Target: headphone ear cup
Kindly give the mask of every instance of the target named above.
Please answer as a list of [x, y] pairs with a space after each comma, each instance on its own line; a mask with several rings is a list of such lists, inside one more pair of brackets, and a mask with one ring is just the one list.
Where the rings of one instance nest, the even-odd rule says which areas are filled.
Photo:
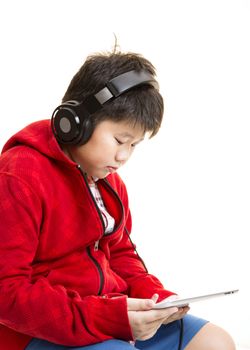
[[90, 138], [94, 130], [94, 123], [92, 123], [92, 118], [91, 116], [78, 101], [72, 100], [73, 101], [68, 101], [57, 107], [53, 113], [51, 121], [52, 127], [53, 132], [55, 136], [59, 143], [64, 144], [84, 145]]
[[52, 129], [55, 136], [60, 143], [65, 144], [73, 144], [78, 143], [79, 138], [80, 134], [80, 120], [77, 116], [74, 110], [68, 106], [60, 105], [62, 106], [57, 107], [53, 113], [52, 118]]

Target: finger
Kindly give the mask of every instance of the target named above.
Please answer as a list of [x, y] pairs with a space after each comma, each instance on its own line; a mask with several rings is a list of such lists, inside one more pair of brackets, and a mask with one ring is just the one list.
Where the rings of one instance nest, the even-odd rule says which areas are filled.
[[160, 296], [156, 293], [150, 298], [156, 303], [159, 297]]
[[177, 312], [169, 317], [170, 318], [167, 318], [168, 323], [173, 321], [176, 320], [183, 318], [185, 316], [189, 309], [187, 308], [179, 308], [178, 311], [179, 312]]
[[152, 299], [143, 299], [131, 298], [127, 298], [127, 305], [128, 311], [143, 311], [152, 309], [155, 303]]
[[163, 321], [165, 319], [170, 317], [178, 312], [178, 310], [176, 307], [172, 307], [172, 308], [161, 309], [153, 310], [149, 310], [145, 315], [145, 322], [147, 323]]
[[182, 307], [184, 308], [179, 308], [178, 312], [180, 315], [184, 315], [191, 309], [188, 307]]

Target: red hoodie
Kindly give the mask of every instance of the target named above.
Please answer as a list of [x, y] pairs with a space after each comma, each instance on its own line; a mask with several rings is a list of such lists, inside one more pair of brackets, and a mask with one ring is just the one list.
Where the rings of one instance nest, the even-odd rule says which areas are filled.
[[[83, 346], [114, 338], [128, 340], [133, 338], [128, 319], [126, 297], [149, 298], [155, 293], [159, 293], [161, 299], [173, 294], [165, 289], [157, 278], [147, 273], [130, 240], [131, 220], [126, 189], [117, 173], [96, 182], [108, 210], [115, 219], [115, 229], [111, 234], [105, 235], [102, 217], [89, 188], [85, 175], [78, 165], [64, 155], [52, 133], [49, 119], [31, 124], [13, 136], [4, 146], [0, 160], [0, 346], [0, 350], [23, 350], [33, 337], [44, 339], [48, 341], [66, 346]], [[94, 246], [99, 240], [99, 248]]]

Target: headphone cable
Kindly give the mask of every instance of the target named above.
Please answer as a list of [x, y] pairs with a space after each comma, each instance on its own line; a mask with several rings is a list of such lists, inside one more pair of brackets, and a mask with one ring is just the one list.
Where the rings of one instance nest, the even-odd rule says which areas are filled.
[[184, 326], [183, 319], [180, 319], [180, 330], [179, 341], [178, 350], [181, 350], [182, 348], [183, 338]]

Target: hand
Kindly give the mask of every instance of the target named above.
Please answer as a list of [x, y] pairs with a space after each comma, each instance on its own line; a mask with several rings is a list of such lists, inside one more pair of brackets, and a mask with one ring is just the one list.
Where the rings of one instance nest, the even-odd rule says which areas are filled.
[[155, 295], [150, 299], [143, 299], [127, 298], [128, 317], [130, 325], [134, 339], [139, 340], [145, 340], [151, 338], [157, 331], [159, 327], [160, 327], [164, 320], [168, 319], [179, 311], [177, 307], [154, 310], [152, 309], [155, 304], [156, 295]]
[[164, 322], [161, 323], [166, 324], [170, 323], [172, 322], [183, 318], [187, 313], [190, 309], [189, 305], [184, 307], [178, 308], [178, 311], [177, 312], [173, 314], [169, 317], [162, 321]]
[[[180, 319], [184, 317], [190, 309], [189, 305], [183, 307], [179, 307], [177, 312], [168, 317], [164, 320], [163, 320], [162, 324], [167, 324]], [[173, 295], [169, 297], [165, 300], [174, 300], [179, 299], [179, 296], [177, 295]], [[153, 296], [152, 299], [156, 302], [158, 298], [157, 294]]]

